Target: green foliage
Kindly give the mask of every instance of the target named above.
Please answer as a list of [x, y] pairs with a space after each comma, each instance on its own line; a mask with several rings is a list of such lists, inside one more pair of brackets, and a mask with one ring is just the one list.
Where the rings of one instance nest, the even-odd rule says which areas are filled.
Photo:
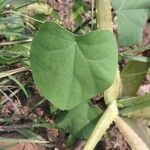
[[118, 32], [118, 36], [119, 44], [123, 46], [129, 46], [133, 45], [138, 44], [141, 42], [143, 29], [145, 24], [148, 17], [150, 6], [150, 1], [148, 0], [127, 0], [129, 1], [123, 0], [112, 0], [113, 5], [117, 18]]
[[17, 40], [23, 38], [27, 38], [28, 36], [25, 32], [24, 28], [24, 24], [23, 21], [20, 16], [13, 14], [9, 15], [11, 16], [4, 17], [0, 17], [0, 23], [1, 21], [0, 30], [0, 34], [1, 34], [5, 35], [8, 40]]
[[75, 21], [77, 25], [78, 24], [80, 27], [83, 22], [83, 18], [82, 14], [86, 12], [87, 12], [88, 9], [87, 8], [84, 1], [82, 0], [74, 0], [74, 2], [71, 15], [71, 19]]
[[135, 96], [136, 93], [139, 87], [143, 81], [145, 77], [145, 76], [148, 71], [150, 65], [149, 63], [134, 61], [130, 61], [125, 67], [121, 73], [122, 82], [123, 86], [123, 93], [122, 91], [123, 96]]
[[69, 133], [73, 134], [73, 136], [80, 138], [87, 138], [89, 137], [91, 133], [94, 128], [95, 124], [97, 123], [98, 119], [102, 114], [102, 111], [97, 107], [91, 104], [81, 104], [72, 109], [68, 111], [61, 112], [58, 117], [58, 121], [57, 126], [62, 129]]
[[0, 0], [0, 9], [4, 7], [4, 8], [8, 5], [12, 6], [13, 8], [17, 9], [21, 7], [22, 8], [24, 6], [26, 6], [34, 2], [36, 2], [36, 0]]
[[150, 98], [150, 94], [145, 94], [147, 95], [135, 97], [131, 97], [118, 100], [118, 107], [121, 108], [127, 107], [131, 107], [135, 105], [138, 105], [142, 103], [148, 102]]
[[[74, 144], [77, 138], [87, 138], [92, 135], [90, 140], [96, 143], [103, 135], [112, 122], [117, 117], [119, 108], [119, 115], [133, 118], [129, 119], [124, 117], [123, 119], [129, 130], [124, 130], [126, 138], [132, 148], [135, 146], [134, 142], [139, 139], [150, 148], [149, 137], [146, 133], [145, 126], [132, 117], [143, 117], [150, 120], [150, 93], [144, 96], [134, 97], [147, 72], [149, 68], [150, 62], [149, 58], [140, 54], [149, 49], [149, 47], [140, 49], [126, 51], [121, 53], [122, 58], [135, 61], [129, 62], [123, 70], [121, 74], [123, 86], [123, 98], [118, 100], [118, 109], [116, 103], [116, 99], [120, 97], [121, 89], [120, 72], [116, 76], [117, 64], [117, 47], [115, 39], [111, 32], [98, 30], [94, 31], [82, 36], [75, 35], [54, 23], [42, 23], [50, 18], [59, 24], [63, 24], [63, 18], [57, 10], [55, 10], [48, 4], [43, 1], [33, 0], [0, 0], [0, 32], [1, 36], [0, 51], [0, 69], [5, 71], [0, 73], [2, 92], [7, 95], [8, 92], [2, 89], [10, 82], [16, 84], [17, 90], [23, 91], [28, 99], [28, 94], [24, 86], [29, 82], [20, 82], [20, 76], [11, 76], [14, 74], [29, 70], [25, 67], [21, 67], [17, 69], [13, 69], [25, 63], [30, 66], [29, 57], [30, 42], [32, 41], [32, 36], [36, 29], [41, 28], [35, 36], [32, 44], [31, 55], [31, 62], [34, 80], [41, 93], [45, 98], [37, 103], [32, 109], [32, 112], [47, 99], [54, 104], [50, 106], [51, 115], [58, 115], [57, 126], [62, 129], [71, 134], [72, 138], [68, 139], [68, 145]], [[141, 42], [143, 28], [146, 22], [150, 6], [149, 0], [113, 0], [113, 5], [116, 16], [114, 20], [118, 26], [118, 34], [119, 46], [128, 46], [138, 44]], [[75, 24], [70, 29], [74, 30], [74, 33], [86, 33], [91, 30], [90, 22], [92, 18], [90, 14], [94, 15], [83, 0], [74, 0], [72, 11], [70, 17]], [[55, 124], [41, 123], [45, 121], [41, 118], [37, 118], [38, 124], [32, 124], [32, 131], [27, 129], [17, 130], [20, 134], [29, 139], [14, 139], [0, 138], [0, 141], [17, 143], [18, 142], [48, 143], [47, 146], [54, 147], [50, 143], [35, 133], [33, 128], [56, 128]], [[105, 103], [109, 105], [103, 113], [100, 109], [89, 102], [91, 97], [98, 93], [104, 94]], [[14, 119], [17, 115], [15, 111], [11, 118], [0, 118], [1, 123], [12, 124]], [[12, 93], [8, 97], [16, 96], [15, 90], [11, 89]], [[6, 102], [2, 99], [1, 106]], [[134, 132], [136, 138], [130, 134]], [[14, 145], [8, 145], [4, 148], [7, 148]], [[88, 143], [86, 148], [90, 149]], [[121, 124], [122, 128], [125, 125]], [[0, 147], [1, 150], [5, 147]], [[75, 29], [76, 25], [79, 27]]]
[[16, 83], [24, 93], [27, 98], [28, 98], [28, 94], [23, 84], [18, 80], [16, 80], [18, 79], [12, 76], [9, 76], [9, 80], [10, 79]]
[[140, 117], [140, 118], [142, 117], [146, 119], [150, 119], [150, 94], [146, 94], [148, 95], [137, 97], [133, 97], [121, 100], [118, 101], [118, 102], [121, 107], [124, 107], [120, 110], [120, 114], [124, 116], [131, 117]]
[[0, 9], [1, 9], [7, 5], [11, 2], [13, 1], [11, 0], [0, 0]]
[[44, 141], [45, 139], [39, 135], [35, 133], [28, 129], [23, 129], [19, 130], [19, 128], [17, 131], [26, 138], [32, 140], [32, 139]]
[[125, 55], [124, 58], [135, 61], [146, 62], [150, 62], [150, 58], [149, 57], [141, 56], [127, 55]]
[[104, 31], [98, 30], [94, 31], [82, 36], [75, 35], [56, 24], [52, 22], [51, 23], [47, 22], [41, 28], [39, 32], [35, 36], [32, 43], [31, 52], [31, 62], [33, 77], [35, 82], [38, 87], [41, 94], [54, 104], [58, 108], [63, 110], [72, 108], [82, 103], [87, 103], [90, 99], [94, 95], [107, 89], [112, 83], [114, 79], [116, 73], [117, 63], [117, 50], [115, 38], [110, 31]]
[[0, 50], [0, 64], [10, 64], [18, 62], [25, 60], [29, 57], [29, 53], [30, 45], [26, 44], [25, 45], [18, 44], [16, 45], [11, 46], [7, 47], [6, 47]]

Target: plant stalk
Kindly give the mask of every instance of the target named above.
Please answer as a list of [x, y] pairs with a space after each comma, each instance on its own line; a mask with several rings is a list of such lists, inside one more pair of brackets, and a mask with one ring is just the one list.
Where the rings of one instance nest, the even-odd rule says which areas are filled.
[[[108, 106], [108, 107], [104, 113], [99, 120], [92, 133], [86, 144], [83, 149], [84, 150], [93, 150], [97, 144], [98, 142], [106, 131], [107, 129], [113, 121], [117, 118], [118, 114], [118, 110], [116, 102], [117, 97], [120, 91], [119, 88], [120, 88], [120, 83], [117, 82], [120, 82], [120, 74], [118, 68], [117, 69], [116, 76], [114, 82], [110, 88], [108, 89], [110, 90], [106, 90], [105, 96], [107, 97], [107, 101], [106, 99], [105, 102]], [[97, 28], [101, 29], [102, 30], [108, 30], [112, 32], [113, 32], [113, 28], [111, 10], [111, 0], [95, 0], [96, 4], [96, 16]], [[117, 89], [119, 89], [115, 91], [116, 92], [113, 97], [113, 99], [111, 96], [114, 91], [113, 88], [114, 89], [116, 85], [116, 83], [118, 84]]]
[[100, 118], [90, 137], [87, 142], [83, 149], [84, 150], [93, 150], [103, 135], [103, 133], [104, 135], [107, 129], [117, 116], [118, 114], [118, 110], [117, 105], [115, 99], [107, 108], [103, 115]]
[[116, 126], [118, 127], [120, 131], [123, 135], [128, 143], [131, 147], [132, 149], [137, 150], [149, 150], [149, 149], [146, 144], [138, 134], [136, 134], [136, 133], [132, 128], [125, 120], [120, 117], [117, 117], [115, 121]]
[[101, 29], [102, 30], [108, 30], [113, 31], [112, 17], [111, 12], [111, 1], [109, 0], [95, 0], [96, 4], [96, 18], [97, 28]]

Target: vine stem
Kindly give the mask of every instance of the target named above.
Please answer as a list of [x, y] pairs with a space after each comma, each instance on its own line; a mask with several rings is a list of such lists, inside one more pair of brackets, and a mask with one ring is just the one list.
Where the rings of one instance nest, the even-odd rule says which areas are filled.
[[146, 144], [141, 137], [137, 134], [136, 133], [134, 130], [135, 129], [131, 127], [133, 126], [131, 126], [125, 121], [126, 120], [120, 117], [117, 117], [115, 121], [116, 126], [117, 126], [122, 134], [125, 138], [128, 143], [131, 147], [132, 149], [137, 150], [149, 150], [149, 149]]
[[[106, 131], [107, 129], [113, 121], [117, 118], [118, 114], [118, 110], [116, 102], [116, 100], [120, 92], [120, 83], [121, 83], [119, 70], [117, 67], [116, 72], [116, 76], [114, 80], [114, 82], [111, 87], [107, 90], [106, 91], [104, 95], [105, 102], [108, 106], [106, 110], [97, 123], [91, 135], [83, 149], [84, 150], [93, 150], [97, 144], [98, 142]], [[111, 0], [95, 0], [96, 4], [96, 16], [97, 28], [101, 29], [102, 30], [108, 30], [112, 32], [113, 32], [113, 27], [111, 11]], [[114, 90], [117, 86], [117, 90], [114, 91]], [[115, 91], [115, 95], [114, 93]]]
[[111, 12], [111, 1], [109, 0], [95, 0], [96, 4], [96, 18], [97, 28], [104, 30], [108, 30], [113, 31], [112, 17]]
[[84, 150], [93, 150], [97, 144], [98, 142], [101, 138], [107, 129], [113, 121], [118, 115], [118, 110], [116, 102], [116, 100], [114, 100], [107, 108], [103, 115], [100, 118], [91, 135], [83, 149]]

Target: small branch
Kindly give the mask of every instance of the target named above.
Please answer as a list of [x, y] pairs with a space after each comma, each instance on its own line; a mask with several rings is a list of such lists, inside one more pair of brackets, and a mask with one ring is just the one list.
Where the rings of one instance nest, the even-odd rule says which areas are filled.
[[[110, 125], [116, 118], [118, 115], [118, 110], [116, 102], [116, 100], [119, 90], [120, 85], [119, 85], [118, 81], [120, 81], [120, 75], [118, 70], [118, 76], [117, 74], [115, 84], [118, 84], [116, 93], [113, 96], [113, 98], [110, 97], [114, 91], [112, 88], [116, 88], [115, 85], [111, 86], [109, 90], [105, 93], [105, 97], [104, 96], [105, 102], [108, 106], [106, 110], [102, 116], [100, 118], [92, 133], [85, 146], [83, 150], [93, 150], [97, 144], [98, 142], [105, 133], [107, 129]], [[113, 32], [111, 9], [111, 0], [96, 0], [96, 18], [97, 28], [101, 29], [102, 30], [108, 30], [112, 32]], [[105, 98], [107, 96], [108, 96], [106, 100]]]

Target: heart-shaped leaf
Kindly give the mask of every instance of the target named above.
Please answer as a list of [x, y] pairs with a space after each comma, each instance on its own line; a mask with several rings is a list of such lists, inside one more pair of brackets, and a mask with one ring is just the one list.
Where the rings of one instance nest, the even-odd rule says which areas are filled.
[[123, 88], [122, 95], [125, 96], [135, 96], [139, 88], [139, 87], [142, 83], [145, 77], [145, 76], [147, 73], [150, 66], [150, 63], [141, 62], [135, 61], [130, 61], [124, 68], [122, 72], [121, 71], [121, 76]]
[[32, 43], [31, 54], [31, 64], [33, 75], [34, 80], [42, 95], [50, 101], [54, 105], [60, 109], [64, 110], [67, 109], [71, 109], [76, 106], [82, 103], [87, 103], [90, 99], [94, 95], [107, 89], [112, 83], [114, 79], [116, 73], [117, 65], [117, 48], [116, 41], [114, 35], [110, 31], [98, 30], [89, 33], [83, 36], [74, 35], [74, 34], [61, 27], [55, 23], [51, 22], [46, 22], [41, 28], [39, 32], [35, 36]]
[[118, 37], [119, 43], [123, 46], [129, 46], [137, 44], [141, 44], [140, 43], [142, 39], [142, 34], [144, 26], [148, 17], [148, 15], [150, 7], [150, 1], [148, 0], [112, 0], [112, 3], [117, 17], [118, 33]]

